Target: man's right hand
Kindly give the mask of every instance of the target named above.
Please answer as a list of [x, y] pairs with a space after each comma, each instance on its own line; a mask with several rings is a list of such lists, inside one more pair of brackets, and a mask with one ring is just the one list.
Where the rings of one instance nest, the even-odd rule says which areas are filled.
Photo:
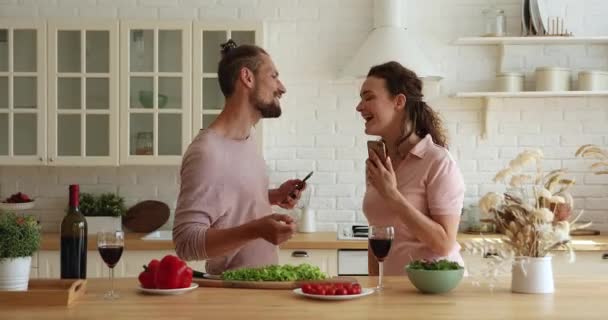
[[260, 237], [273, 244], [278, 245], [290, 239], [294, 234], [296, 227], [294, 219], [287, 215], [283, 214], [271, 214], [255, 221], [255, 226], [259, 233]]

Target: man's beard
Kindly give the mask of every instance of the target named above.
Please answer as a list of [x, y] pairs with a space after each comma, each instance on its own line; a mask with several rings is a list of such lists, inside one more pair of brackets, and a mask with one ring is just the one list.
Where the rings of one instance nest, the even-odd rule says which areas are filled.
[[275, 102], [275, 99], [273, 99], [269, 102], [266, 102], [259, 98], [257, 90], [256, 90], [251, 94], [250, 100], [254, 106], [261, 114], [262, 118], [279, 118], [282, 112], [281, 108], [279, 104]]

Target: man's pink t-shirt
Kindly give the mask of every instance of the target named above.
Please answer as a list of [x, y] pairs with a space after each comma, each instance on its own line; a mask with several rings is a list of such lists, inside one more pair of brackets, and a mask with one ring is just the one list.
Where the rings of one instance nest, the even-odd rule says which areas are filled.
[[[459, 169], [448, 150], [435, 144], [430, 135], [426, 135], [420, 142], [415, 145], [395, 170], [398, 190], [416, 208], [425, 215], [430, 217], [438, 215], [460, 215], [463, 205], [465, 185]], [[385, 201], [374, 188], [368, 185], [363, 202], [363, 211], [370, 225], [393, 226], [395, 230], [395, 236], [389, 254], [384, 261], [384, 271], [386, 275], [401, 275], [405, 274], [404, 267], [411, 261], [421, 259], [433, 259], [446, 258], [464, 265], [459, 252], [461, 247], [456, 243], [447, 257], [442, 257], [432, 251], [430, 247], [416, 238], [407, 225], [388, 209]]]
[[211, 274], [220, 274], [226, 270], [244, 267], [256, 267], [278, 263], [277, 247], [261, 238], [249, 242], [242, 247], [223, 256], [209, 259], [206, 252], [205, 236], [208, 229], [225, 229], [239, 226], [272, 213], [268, 195], [269, 182], [265, 162], [259, 154], [252, 134], [246, 140], [237, 140], [229, 139], [210, 130], [202, 130], [189, 146], [183, 158], [181, 170], [181, 186], [174, 220], [173, 239], [178, 256], [186, 260], [207, 260], [206, 271]]

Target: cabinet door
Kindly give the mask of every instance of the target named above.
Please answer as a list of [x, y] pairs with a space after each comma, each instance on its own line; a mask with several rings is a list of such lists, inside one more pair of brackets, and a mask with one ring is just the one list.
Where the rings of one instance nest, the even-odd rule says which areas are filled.
[[[38, 256], [38, 278], [60, 278], [61, 274], [60, 251], [39, 251]], [[98, 251], [89, 250], [87, 253], [87, 278], [92, 278], [107, 277], [108, 274], [107, 267], [101, 258]], [[119, 269], [120, 265], [115, 268]]]
[[321, 271], [325, 272], [330, 276], [337, 276], [337, 250], [312, 249], [281, 249], [279, 252], [279, 264], [283, 265], [284, 264], [298, 265], [303, 263], [307, 263], [319, 267]]
[[100, 22], [81, 21], [83, 22], [49, 22], [49, 62], [48, 90], [49, 102], [49, 163], [53, 165], [118, 165], [118, 21]]
[[46, 65], [45, 61], [46, 43], [46, 37], [45, 24], [31, 21], [17, 21], [4, 18], [0, 23], [0, 165], [10, 164], [27, 165], [38, 165], [46, 163], [46, 99], [45, 95], [46, 85]]
[[[212, 23], [196, 22], [193, 31], [194, 36], [193, 43], [193, 115], [192, 120], [193, 136], [197, 135], [200, 129], [205, 129], [214, 121], [223, 108], [224, 104], [224, 96], [220, 89], [217, 71], [221, 56], [220, 51], [220, 45], [224, 43], [229, 39], [233, 39], [238, 45], [246, 44], [263, 46], [263, 25], [259, 23], [235, 22], [220, 24], [222, 23]], [[256, 136], [260, 152], [262, 148], [261, 142], [263, 133], [261, 120], [256, 127]]]
[[121, 97], [120, 101], [121, 115], [121, 164], [180, 164], [182, 155], [191, 140], [190, 132], [191, 120], [191, 22], [170, 22], [166, 21], [146, 22], [125, 21], [121, 23]]

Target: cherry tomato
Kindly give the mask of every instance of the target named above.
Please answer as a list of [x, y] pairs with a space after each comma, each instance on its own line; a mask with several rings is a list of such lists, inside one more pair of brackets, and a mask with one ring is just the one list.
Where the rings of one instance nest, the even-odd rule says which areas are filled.
[[301, 288], [304, 293], [308, 293], [310, 292], [312, 288], [310, 284], [303, 284], [301, 287]]
[[361, 294], [361, 289], [358, 285], [358, 287], [352, 287], [350, 292], [349, 290], [349, 294]]
[[316, 294], [321, 295], [326, 295], [326, 291], [323, 287], [323, 289], [318, 290]]
[[347, 295], [348, 293], [348, 291], [347, 290], [343, 288], [338, 288], [340, 289], [336, 289], [335, 294], [336, 295]]
[[330, 287], [332, 288], [327, 289], [325, 293], [327, 295], [335, 295], [336, 289], [334, 287]]
[[312, 294], [313, 295], [318, 294], [318, 292], [315, 288], [311, 288], [309, 292], [308, 293], [308, 294]]
[[343, 284], [341, 283], [336, 283], [332, 285], [334, 286], [334, 288], [338, 289], [343, 288]]

